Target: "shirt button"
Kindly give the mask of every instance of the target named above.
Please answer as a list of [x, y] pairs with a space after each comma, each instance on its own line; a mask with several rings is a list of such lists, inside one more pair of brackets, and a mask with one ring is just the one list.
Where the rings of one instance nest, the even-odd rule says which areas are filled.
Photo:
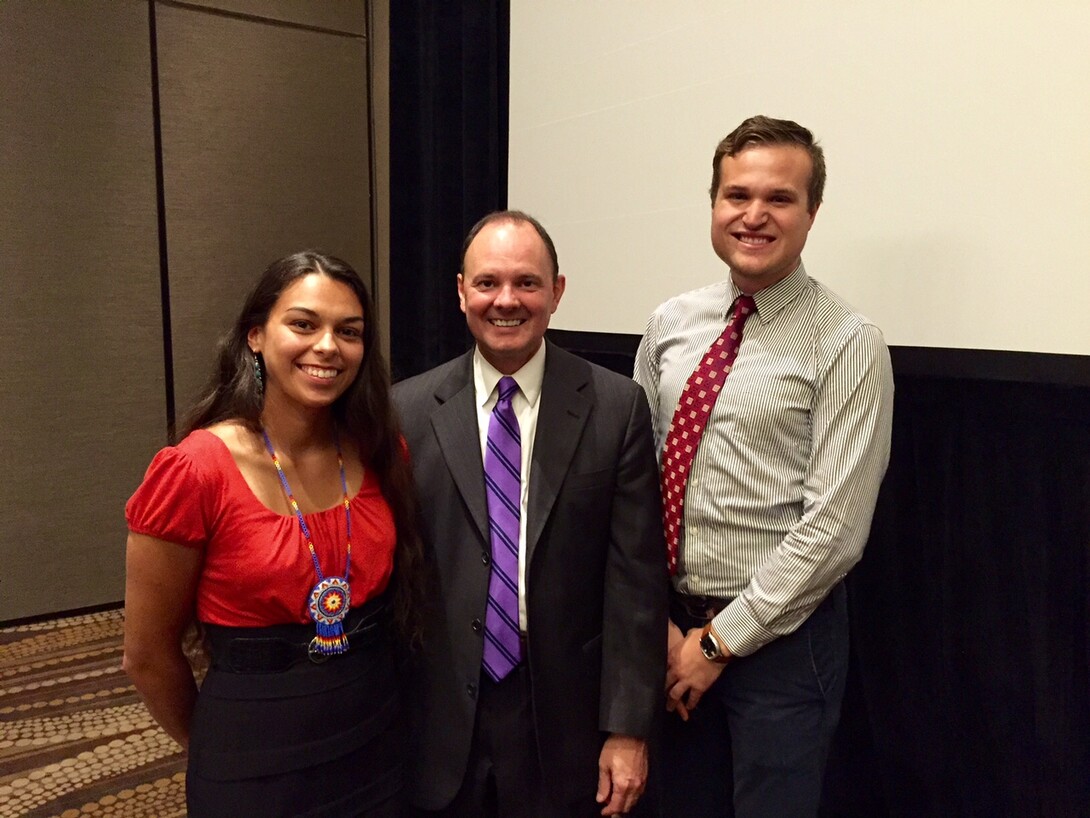
[[689, 574], [689, 578], [692, 583], [699, 583], [701, 578], [696, 574]]
[[486, 566], [490, 565], [491, 560], [490, 555], [486, 552], [482, 552], [481, 558], [482, 564]]
[[482, 629], [482, 623], [480, 619], [474, 619], [471, 624], [473, 631], [479, 633]]
[[471, 699], [475, 699], [477, 694], [477, 685], [473, 683], [466, 684], [466, 690], [467, 694]]

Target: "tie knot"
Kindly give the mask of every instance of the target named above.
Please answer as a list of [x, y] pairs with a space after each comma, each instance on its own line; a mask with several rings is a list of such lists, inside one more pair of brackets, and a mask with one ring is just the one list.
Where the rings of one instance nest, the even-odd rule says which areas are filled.
[[519, 390], [518, 384], [511, 376], [503, 376], [498, 383], [498, 401], [510, 401], [515, 393]]
[[735, 301], [734, 310], [735, 317], [745, 320], [750, 314], [756, 311], [756, 306], [755, 301], [752, 296], [743, 294]]

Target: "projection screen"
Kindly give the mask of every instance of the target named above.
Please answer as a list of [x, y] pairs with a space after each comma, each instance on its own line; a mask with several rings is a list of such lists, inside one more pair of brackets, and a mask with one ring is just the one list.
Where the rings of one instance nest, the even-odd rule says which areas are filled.
[[717, 141], [748, 115], [759, 113], [796, 120], [812, 129], [825, 147], [829, 176], [826, 195], [804, 254], [809, 274], [829, 285], [882, 327], [891, 345], [1090, 355], [1090, 96], [1090, 3], [997, 3], [979, 1], [888, 4], [851, 1], [748, 4], [706, 0], [679, 3], [645, 0], [511, 0], [509, 204], [537, 215], [554, 235], [569, 286], [551, 326], [567, 330], [641, 334], [650, 310], [669, 296], [725, 277], [726, 269], [710, 249], [710, 159]]

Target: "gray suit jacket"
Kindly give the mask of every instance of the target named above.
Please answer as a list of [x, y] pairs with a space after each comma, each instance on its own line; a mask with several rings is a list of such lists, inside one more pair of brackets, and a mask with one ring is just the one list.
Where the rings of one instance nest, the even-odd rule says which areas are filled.
[[[527, 647], [539, 757], [544, 781], [563, 802], [594, 795], [597, 785], [597, 759], [607, 733], [648, 736], [663, 700], [668, 590], [657, 471], [648, 406], [642, 389], [632, 381], [548, 344], [531, 471], [527, 514], [526, 571]], [[413, 726], [410, 797], [419, 808], [438, 809], [451, 802], [465, 774], [472, 736], [481, 663], [490, 556], [487, 510], [470, 353], [397, 385], [393, 394], [403, 422], [421, 505], [421, 531], [439, 586], [425, 617], [424, 648], [416, 664], [413, 693], [405, 703]]]

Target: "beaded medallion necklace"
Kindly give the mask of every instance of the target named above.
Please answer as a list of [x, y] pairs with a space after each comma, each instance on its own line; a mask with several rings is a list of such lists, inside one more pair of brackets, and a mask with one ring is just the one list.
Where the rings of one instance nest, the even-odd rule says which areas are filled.
[[315, 662], [321, 662], [333, 655], [345, 653], [349, 646], [347, 636], [344, 631], [343, 622], [350, 608], [350, 589], [349, 582], [351, 551], [351, 520], [345, 471], [338, 437], [334, 435], [342, 486], [346, 525], [346, 562], [343, 576], [326, 577], [322, 572], [311, 534], [292, 492], [283, 469], [267, 432], [262, 428], [262, 433], [266, 447], [272, 459], [287, 499], [298, 520], [319, 581], [309, 593], [308, 604], [309, 615], [315, 623], [316, 633], [309, 646], [309, 658]]

